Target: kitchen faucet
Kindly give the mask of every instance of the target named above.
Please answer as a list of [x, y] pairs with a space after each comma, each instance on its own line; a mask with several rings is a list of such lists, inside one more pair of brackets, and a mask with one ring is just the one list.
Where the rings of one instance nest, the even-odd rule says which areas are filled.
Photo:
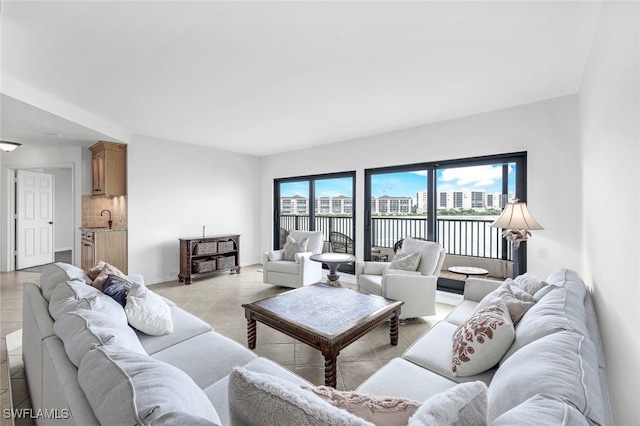
[[113, 222], [112, 219], [111, 211], [107, 209], [101, 211], [100, 216], [102, 217], [105, 211], [109, 213], [109, 217], [108, 224], [110, 230], [112, 227]]

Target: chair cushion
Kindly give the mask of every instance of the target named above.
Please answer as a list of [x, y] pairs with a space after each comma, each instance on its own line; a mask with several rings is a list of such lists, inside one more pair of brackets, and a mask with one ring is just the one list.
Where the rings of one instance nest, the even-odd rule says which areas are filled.
[[272, 272], [276, 272], [292, 274], [299, 274], [299, 264], [293, 261], [279, 260], [281, 261], [272, 261], [267, 263], [267, 270]]
[[407, 236], [403, 241], [402, 247], [402, 251], [406, 253], [411, 253], [420, 252], [420, 261], [417, 269], [424, 275], [436, 275], [435, 270], [438, 264], [442, 247], [440, 244], [430, 241], [415, 240]]

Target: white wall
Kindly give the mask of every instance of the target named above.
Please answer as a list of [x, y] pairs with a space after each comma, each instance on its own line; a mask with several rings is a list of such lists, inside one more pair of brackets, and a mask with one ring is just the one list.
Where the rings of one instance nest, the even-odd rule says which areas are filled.
[[640, 83], [640, 5], [636, 3], [605, 2], [598, 30], [595, 36], [587, 69], [580, 92], [580, 135], [583, 169], [583, 225], [585, 279], [593, 284], [596, 308], [602, 337], [614, 424], [623, 425], [637, 424], [640, 417], [637, 392], [640, 381], [640, 362], [636, 359], [640, 349], [638, 330], [640, 323], [640, 198]]
[[179, 269], [179, 237], [202, 236], [202, 226], [206, 226], [206, 234], [241, 233], [240, 264], [245, 265], [258, 263], [258, 187], [258, 157], [249, 156], [133, 135], [128, 147], [128, 223], [129, 273], [143, 273], [148, 284], [177, 279]]
[[[577, 127], [577, 95], [560, 98], [448, 121], [426, 126], [265, 157], [260, 160], [260, 250], [272, 247], [273, 178], [353, 170], [357, 172], [356, 209], [362, 213], [364, 205], [364, 169], [369, 168], [524, 151], [528, 151], [528, 205], [533, 215], [546, 229], [535, 233], [528, 243], [528, 270], [544, 277], [561, 266], [581, 270], [580, 185], [581, 170], [578, 158]], [[357, 213], [356, 226], [357, 257], [363, 258], [363, 217]], [[547, 258], [538, 258], [537, 254], [541, 248], [547, 249]]]
[[[2, 160], [0, 164], [0, 173], [2, 177], [0, 191], [0, 200], [2, 200], [2, 220], [0, 220], [0, 241], [2, 241], [0, 256], [0, 270], [7, 271], [10, 265], [10, 256], [13, 240], [9, 234], [9, 219], [11, 214], [9, 201], [13, 190], [13, 184], [9, 178], [9, 174], [11, 169], [48, 168], [68, 168], [72, 170], [74, 188], [86, 177], [86, 160], [83, 161], [82, 147], [54, 148], [31, 148], [24, 146], [10, 153], [1, 152]], [[73, 215], [73, 222], [71, 231], [73, 235], [74, 257], [74, 264], [80, 265], [80, 244], [79, 229], [81, 225], [81, 193], [74, 189], [71, 203], [67, 208], [68, 215]]]

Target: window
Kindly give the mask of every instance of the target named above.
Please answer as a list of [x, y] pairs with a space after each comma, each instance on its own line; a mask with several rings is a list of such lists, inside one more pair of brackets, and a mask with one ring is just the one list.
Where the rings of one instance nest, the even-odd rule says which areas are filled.
[[365, 170], [365, 196], [371, 199], [370, 207], [365, 213], [365, 258], [370, 259], [385, 250], [391, 250], [397, 241], [407, 236], [418, 237], [440, 242], [449, 255], [473, 256], [509, 260], [511, 253], [498, 229], [488, 226], [500, 215], [502, 207], [517, 195], [520, 200], [526, 201], [526, 152], [389, 167]]

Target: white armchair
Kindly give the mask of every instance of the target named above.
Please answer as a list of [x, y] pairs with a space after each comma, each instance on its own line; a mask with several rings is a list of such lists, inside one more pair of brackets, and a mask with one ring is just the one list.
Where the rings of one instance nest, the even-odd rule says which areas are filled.
[[287, 287], [296, 288], [311, 284], [316, 283], [322, 280], [322, 263], [310, 260], [311, 254], [318, 254], [322, 253], [323, 243], [323, 234], [319, 231], [307, 231], [291, 230], [288, 236], [299, 243], [303, 238], [308, 238], [306, 251], [295, 253], [293, 260], [284, 260], [284, 249], [276, 250], [263, 253], [263, 282], [269, 284]]
[[420, 260], [416, 271], [390, 269], [391, 262], [375, 262], [369, 261], [357, 262], [355, 271], [358, 291], [365, 293], [378, 295], [392, 299], [405, 301], [401, 309], [401, 319], [436, 315], [435, 307], [437, 280], [444, 261], [445, 251], [438, 243], [405, 238], [403, 242], [402, 250], [406, 253], [420, 252]]

